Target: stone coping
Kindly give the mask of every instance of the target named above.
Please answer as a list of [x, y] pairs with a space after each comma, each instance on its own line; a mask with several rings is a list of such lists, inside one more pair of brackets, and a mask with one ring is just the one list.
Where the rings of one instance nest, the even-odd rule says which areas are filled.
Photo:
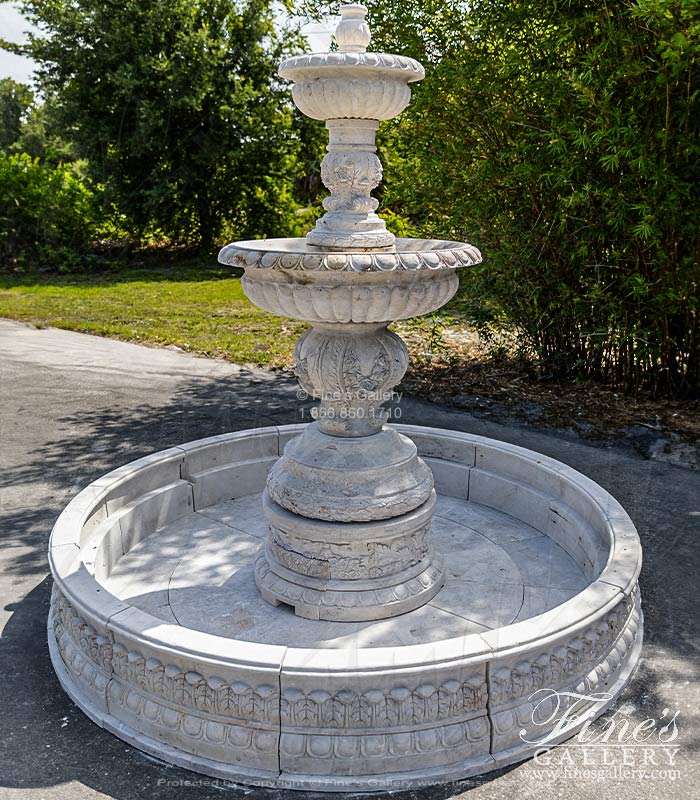
[[331, 52], [304, 54], [287, 59], [279, 65], [278, 76], [295, 81], [311, 80], [315, 78], [334, 77], [348, 79], [348, 68], [353, 68], [353, 77], [382, 78], [410, 83], [422, 80], [425, 76], [424, 68], [419, 62], [409, 57], [398, 55], [375, 52], [348, 52], [335, 51]]
[[[49, 556], [52, 573], [58, 589], [85, 618], [127, 633], [136, 641], [213, 664], [240, 665], [298, 670], [304, 672], [380, 671], [461, 662], [479, 662], [499, 656], [525, 654], [533, 647], [576, 636], [634, 591], [641, 565], [641, 547], [633, 523], [619, 503], [606, 491], [584, 475], [552, 459], [515, 446], [464, 433], [397, 424], [397, 429], [415, 440], [420, 454], [466, 465], [472, 473], [507, 481], [511, 498], [520, 492], [523, 511], [536, 499], [549, 500], [550, 515], [561, 503], [598, 533], [606, 550], [605, 558], [591, 584], [574, 598], [538, 616], [492, 631], [426, 644], [397, 647], [326, 651], [240, 642], [232, 654], [231, 640], [172, 625], [128, 605], [106, 591], [100, 583], [95, 557], [116, 520], [121, 526], [121, 541], [135, 514], [145, 513], [143, 505], [160, 504], [159, 492], [166, 488], [185, 497], [179, 515], [204, 507], [197, 504], [197, 485], [202, 476], [227, 468], [230, 448], [240, 447], [244, 462], [257, 458], [275, 460], [285, 442], [303, 426], [270, 427], [212, 437], [156, 453], [116, 469], [89, 485], [71, 501], [58, 519], [51, 535]], [[503, 508], [517, 517], [517, 507]], [[152, 531], [142, 530], [138, 541]]]
[[384, 272], [425, 269], [429, 270], [461, 268], [478, 264], [482, 260], [480, 250], [467, 243], [442, 240], [397, 238], [393, 246], [374, 250], [359, 249], [346, 251], [326, 250], [309, 244], [305, 238], [278, 238], [274, 239], [238, 241], [224, 246], [218, 256], [219, 263], [246, 268], [316, 271]]

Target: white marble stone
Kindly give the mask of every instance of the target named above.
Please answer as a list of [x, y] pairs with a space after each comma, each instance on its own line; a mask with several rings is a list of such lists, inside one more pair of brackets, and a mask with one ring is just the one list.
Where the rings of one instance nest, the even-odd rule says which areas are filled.
[[[429, 601], [443, 584], [442, 563], [430, 553], [430, 528], [424, 522], [400, 542], [384, 543], [375, 523], [368, 545], [373, 552], [386, 547], [415, 554], [401, 562], [400, 578], [390, 588], [385, 582], [390, 566], [359, 554], [356, 546], [330, 530], [323, 537], [315, 525], [314, 538], [279, 527], [277, 506], [303, 519], [350, 524], [403, 518], [430, 501], [434, 478], [413, 444], [385, 425], [394, 389], [407, 369], [408, 349], [388, 327], [389, 322], [437, 309], [447, 302], [459, 287], [456, 269], [480, 262], [479, 250], [465, 243], [434, 240], [395, 239], [375, 212], [379, 202], [370, 193], [380, 184], [382, 169], [376, 154], [375, 137], [380, 120], [398, 115], [411, 97], [408, 84], [424, 76], [421, 64], [400, 56], [366, 52], [366, 8], [360, 5], [341, 6], [342, 20], [336, 33], [339, 52], [298, 56], [284, 61], [278, 74], [294, 82], [292, 97], [303, 113], [326, 121], [329, 137], [328, 152], [321, 165], [321, 177], [331, 194], [322, 202], [326, 212], [306, 238], [235, 242], [221, 249], [219, 261], [244, 267], [242, 286], [251, 301], [270, 312], [312, 322], [312, 327], [303, 333], [295, 347], [296, 373], [303, 391], [321, 402], [312, 412], [317, 421], [285, 444], [281, 460], [272, 466], [268, 480], [270, 535], [256, 566], [256, 581], [263, 597], [272, 604], [288, 603], [298, 615], [329, 620], [358, 621], [401, 614]], [[457, 462], [463, 444], [459, 441], [451, 462], [437, 461], [434, 465], [442, 491], [468, 497], [469, 466], [474, 463], [475, 448], [471, 446], [468, 466]], [[226, 478], [214, 483], [215, 469], [208, 473], [209, 482], [219, 493], [202, 494], [202, 474], [185, 466], [182, 474], [192, 479], [197, 510], [223, 499]]]
[[483, 536], [498, 544], [509, 542], [515, 543], [531, 538], [543, 537], [543, 533], [524, 522], [498, 510], [478, 503], [470, 499], [469, 504], [457, 503], [453, 497], [440, 496], [436, 514], [479, 532]]
[[251, 535], [264, 539], [268, 536], [269, 524], [267, 520], [262, 514], [262, 502], [260, 493], [255, 493], [232, 500], [225, 501], [199, 510], [199, 514]]
[[431, 601], [431, 605], [453, 614], [468, 614], [480, 631], [511, 624], [518, 616], [523, 606], [524, 587], [521, 582], [510, 583], [499, 581], [497, 577], [493, 582], [483, 582], [454, 579], [448, 580], [440, 593]]
[[[215, 594], [230, 594], [223, 587], [241, 567], [251, 567], [262, 545], [260, 539], [221, 526], [221, 529], [199, 542], [196, 547], [185, 553], [175, 566], [169, 582], [171, 593], [182, 589], [213, 590]], [[236, 592], [231, 593], [230, 603], [235, 602]]]
[[[172, 573], [186, 555], [211, 535], [211, 531], [219, 525], [215, 521], [200, 518], [199, 514], [190, 514], [175, 521], [148, 536], [133, 547], [126, 556], [122, 557], [103, 582], [108, 591], [147, 611], [143, 606], [140, 598], [147, 598], [152, 594], [165, 592], [165, 598], [163, 602], [167, 604], [167, 592]], [[153, 601], [149, 600], [151, 606]]]
[[528, 585], [524, 587], [523, 601], [522, 606], [517, 615], [511, 622], [524, 620], [544, 613], [549, 610], [563, 604], [575, 596], [577, 590], [571, 589], [564, 589], [556, 587], [537, 587]]
[[[340, 251], [320, 249], [299, 238], [272, 239], [239, 241], [226, 245], [220, 252], [218, 258], [221, 263], [246, 269], [246, 274], [262, 279], [266, 271], [278, 271], [283, 274], [272, 280], [298, 285], [302, 283], [323, 284], [332, 280], [343, 286], [348, 279], [362, 289], [372, 286], [392, 285], [392, 280], [399, 286], [409, 285], [418, 288], [416, 281], [404, 276], [405, 272], [423, 272], [418, 281], [433, 281], [430, 273], [440, 269], [449, 271], [481, 263], [481, 252], [469, 243], [446, 240], [397, 238], [394, 247], [387, 249], [348, 249]], [[340, 320], [324, 317], [320, 321], [335, 322]], [[388, 281], [385, 273], [392, 273]], [[314, 275], [322, 277], [317, 282]]]
[[[539, 532], [506, 538], [499, 544], [473, 528], [451, 519], [438, 516], [433, 518], [434, 544], [446, 563], [446, 584], [429, 604], [396, 618], [351, 624], [340, 622], [319, 623], [294, 617], [286, 606], [272, 607], [262, 603], [254, 582], [253, 563], [262, 545], [262, 536], [247, 533], [206, 515], [206, 509], [169, 524], [140, 542], [115, 568], [104, 586], [118, 597], [168, 622], [173, 616], [185, 627], [195, 627], [217, 636], [283, 644], [291, 638], [297, 645], [335, 647], [382, 647], [412, 645], [443, 638], [481, 632], [528, 616], [523, 611], [524, 592], [532, 599], [552, 590], [552, 606], [530, 604], [537, 614], [557, 604], [563, 593], [568, 598], [576, 594], [576, 588], [558, 590], [532, 586], [526, 581], [533, 562], [539, 566], [533, 577], [541, 580], [543, 569], [555, 577], [572, 576], [575, 586], [588, 585], [570, 557]], [[459, 498], [440, 498], [457, 516], [492, 531], [512, 518], [484, 507], [477, 507]], [[248, 523], [254, 529], [265, 520], [260, 494], [224, 505], [245, 505]], [[489, 564], [489, 581], [484, 581], [483, 566]]]
[[255, 436], [245, 436], [243, 431], [213, 437], [184, 445], [180, 448], [184, 454], [182, 469], [182, 477], [189, 480], [194, 476], [236, 463], [269, 459], [279, 455], [278, 441], [279, 433], [275, 426], [256, 430]]
[[549, 500], [548, 496], [532, 489], [527, 485], [475, 467], [470, 470], [469, 483], [469, 498], [475, 502], [486, 505], [503, 511], [526, 523], [539, 531], [544, 532], [549, 528]]
[[256, 562], [256, 582], [264, 599], [276, 606], [282, 602], [294, 608], [296, 614], [305, 618], [341, 621], [359, 621], [379, 619], [408, 612], [429, 601], [440, 589], [443, 583], [442, 560], [436, 556], [431, 545], [430, 524], [436, 497], [433, 490], [425, 502], [406, 513], [386, 519], [363, 521], [331, 521], [304, 517], [282, 508], [270, 496], [271, 485], [269, 481], [263, 497], [263, 508], [271, 528], [268, 539]]
[[154, 489], [131, 501], [120, 509], [120, 523], [123, 553], [129, 552], [140, 541], [152, 532], [176, 519], [192, 513], [193, 507], [192, 486], [187, 481], [179, 481]]
[[[568, 511], [566, 530], [557, 530], [560, 544], [509, 513], [462, 498], [440, 496], [433, 522], [435, 546], [448, 563], [447, 584], [429, 603], [402, 616], [358, 623], [316, 622], [295, 617], [288, 608], [266, 605], [255, 589], [252, 560], [264, 541], [263, 509], [251, 495], [176, 517], [157, 529], [166, 514], [142, 513], [139, 534], [122, 540], [128, 548], [112, 565], [109, 578], [95, 570], [95, 555], [109, 530], [121, 534], [121, 520], [160, 496], [166, 504], [172, 488], [154, 489], [117, 510], [77, 543], [65, 541], [60, 529], [50, 557], [55, 583], [49, 633], [50, 651], [62, 684], [80, 707], [107, 729], [143, 750], [194, 769], [249, 782], [332, 790], [369, 788], [377, 777], [389, 775], [406, 786], [418, 786], [467, 775], [526, 757], [530, 751], [518, 732], [532, 729], [530, 692], [544, 682], [568, 691], [620, 693], [638, 658], [642, 632], [638, 590], [639, 544], [628, 516], [597, 486], [581, 476], [579, 499], [574, 497], [578, 474], [554, 462], [566, 483], [562, 497], [548, 497], [547, 508], [586, 509], [584, 500], [605, 511], [594, 529], [591, 520]], [[456, 438], [447, 463], [455, 464], [460, 451], [471, 469], [471, 447], [487, 446], [479, 437], [439, 431], [433, 444], [423, 428], [421, 446], [434, 455], [440, 440]], [[79, 525], [105, 504], [101, 487], [95, 486], [77, 499], [73, 514]], [[607, 536], [609, 556], [600, 578], [583, 575], [578, 559], [599, 551]], [[288, 440], [299, 429], [279, 429], [280, 440]], [[137, 487], [137, 473], [122, 472]], [[519, 460], [528, 452], [513, 448]]]
[[464, 467], [474, 466], [476, 455], [476, 445], [472, 442], [452, 436], [446, 436], [436, 429], [426, 428], [419, 426], [402, 426], [403, 431], [415, 442], [419, 455], [425, 458], [430, 457], [443, 461], [454, 462]]
[[221, 502], [248, 495], [254, 491], [259, 485], [265, 481], [270, 470], [278, 459], [273, 457], [264, 458], [235, 463], [231, 465], [222, 465], [197, 473], [189, 474], [188, 479], [192, 485], [195, 509], [199, 510], [217, 504]]
[[[272, 313], [316, 323], [375, 323], [406, 319], [428, 313], [442, 307], [455, 293], [459, 284], [458, 277], [454, 269], [418, 270], [414, 269], [394, 270], [388, 277], [382, 272], [311, 271], [297, 270], [291, 272], [273, 269], [249, 269], [240, 281], [248, 298], [258, 306]], [[372, 257], [364, 255], [354, 257], [353, 262]], [[451, 251], [447, 248], [435, 254], [442, 253], [442, 258]]]
[[95, 529], [89, 541], [89, 545], [84, 548], [85, 554], [83, 560], [86, 566], [92, 570], [98, 580], [102, 581], [108, 578], [124, 554], [124, 548], [121, 523], [121, 514], [113, 514]]
[[91, 484], [72, 500], [59, 516], [52, 529], [51, 540], [54, 546], [70, 544], [80, 547], [91, 534], [93, 530], [107, 518], [107, 511], [105, 499], [106, 491], [104, 485]]
[[407, 438], [388, 428], [369, 436], [335, 436], [324, 432], [318, 423], [312, 423], [302, 435], [286, 444], [283, 457], [274, 465], [267, 484], [271, 498], [280, 506], [302, 517], [341, 522], [354, 522], [393, 518], [412, 511], [427, 501], [433, 489], [433, 476], [423, 461], [417, 457], [415, 445]]
[[545, 536], [538, 538], [529, 539], [525, 542], [512, 544], [508, 551], [510, 556], [518, 565], [524, 584], [530, 586], [539, 586], [579, 590], [584, 590], [589, 583], [580, 566], [570, 558], [566, 557], [565, 551]]
[[[509, 554], [510, 547], [493, 542], [478, 531], [447, 518], [435, 517], [433, 521], [433, 540], [438, 551], [444, 554], [447, 582], [454, 579], [478, 582], [484, 582], [483, 564], [489, 563], [489, 582], [498, 583], [523, 583], [519, 566]], [[463, 501], [464, 516], [468, 516], [470, 505]]]
[[297, 437], [306, 429], [307, 425], [305, 422], [300, 424], [296, 424], [277, 427], [279, 439], [278, 455], [282, 456], [285, 447], [288, 442]]
[[445, 461], [438, 458], [423, 458], [424, 462], [428, 465], [433, 475], [436, 491], [449, 496], [467, 499], [469, 495], [469, 482], [470, 468], [461, 464]]
[[370, 195], [381, 182], [382, 166], [376, 154], [375, 136], [380, 120], [390, 119], [400, 114], [410, 100], [409, 83], [420, 79], [424, 73], [419, 62], [381, 54], [365, 53], [370, 36], [364, 19], [367, 9], [360, 5], [345, 5], [340, 8], [342, 19], [335, 33], [339, 49], [339, 53], [313, 57], [301, 56], [289, 59], [280, 66], [279, 75], [294, 81], [292, 96], [297, 107], [307, 116], [326, 121], [329, 137], [328, 152], [321, 164], [321, 178], [331, 193], [322, 203], [326, 212], [306, 238], [311, 245], [330, 248], [391, 246], [395, 239], [375, 212], [379, 202]]
[[76, 544], [71, 543], [67, 544], [57, 544], [53, 546], [49, 552], [49, 561], [51, 570], [63, 574], [69, 573], [72, 565], [80, 555], [80, 549]]
[[160, 489], [164, 486], [179, 481], [181, 477], [181, 468], [185, 459], [183, 451], [177, 447], [163, 453], [145, 457], [131, 464], [125, 465], [112, 472], [111, 476], [114, 480], [111, 487], [106, 491], [105, 498], [108, 514], [113, 514], [123, 507], [142, 497], [151, 491]]

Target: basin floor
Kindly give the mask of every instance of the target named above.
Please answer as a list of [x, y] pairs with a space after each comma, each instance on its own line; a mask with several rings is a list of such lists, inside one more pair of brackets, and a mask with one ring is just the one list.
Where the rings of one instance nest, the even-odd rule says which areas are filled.
[[122, 557], [106, 582], [106, 588], [118, 597], [166, 622], [228, 638], [270, 644], [328, 648], [401, 646], [440, 640], [500, 627], [538, 615], [563, 603], [589, 584], [575, 561], [547, 536], [511, 516], [478, 504], [447, 496], [439, 496], [433, 524], [433, 544], [445, 561], [446, 584], [429, 604], [398, 617], [371, 622], [320, 622], [298, 618], [288, 606], [273, 607], [262, 599], [254, 582], [253, 561], [268, 531], [259, 493], [206, 508], [157, 530]]

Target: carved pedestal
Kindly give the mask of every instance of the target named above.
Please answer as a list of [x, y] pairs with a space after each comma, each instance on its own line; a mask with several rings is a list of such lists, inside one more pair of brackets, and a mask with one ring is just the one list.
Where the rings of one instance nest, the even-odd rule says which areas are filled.
[[385, 223], [375, 212], [380, 203], [370, 195], [382, 180], [382, 165], [376, 154], [375, 137], [380, 121], [395, 118], [408, 104], [411, 96], [409, 84], [425, 77], [422, 65], [410, 58], [388, 54], [366, 52], [371, 37], [365, 18], [368, 9], [360, 5], [345, 5], [340, 8], [341, 20], [335, 33], [338, 50], [334, 52], [309, 54], [288, 59], [280, 65], [279, 75], [294, 81], [292, 96], [297, 107], [308, 117], [325, 121], [329, 134], [328, 152], [321, 163], [321, 178], [331, 194], [322, 202], [326, 212], [306, 238], [310, 245], [331, 249], [391, 247], [395, 241], [394, 235], [387, 230]]
[[301, 337], [296, 349], [297, 372], [301, 386], [320, 401], [315, 422], [297, 440], [291, 441], [270, 473], [264, 503], [271, 530], [267, 544], [256, 565], [256, 582], [266, 600], [291, 604], [298, 616], [330, 620], [372, 620], [408, 612], [431, 599], [443, 585], [443, 570], [431, 549], [430, 524], [435, 499], [433, 477], [411, 441], [385, 426], [386, 405], [409, 363], [406, 346], [387, 326], [391, 321], [436, 310], [454, 294], [458, 284], [454, 268], [475, 262], [480, 255], [464, 244], [396, 239], [376, 212], [378, 200], [370, 195], [383, 179], [375, 141], [380, 121], [395, 118], [410, 102], [410, 84], [424, 77], [423, 66], [410, 58], [366, 51], [371, 38], [364, 5], [343, 5], [336, 34], [337, 52], [296, 56], [280, 64], [279, 75], [294, 82], [292, 93], [295, 104], [306, 116], [325, 121], [329, 134], [328, 151], [321, 164], [322, 181], [331, 193], [322, 203], [326, 212], [302, 241], [237, 242], [221, 252], [223, 259], [246, 266], [242, 288], [253, 302], [268, 310], [309, 321], [313, 327]]
[[[324, 185], [331, 191], [331, 195], [323, 200], [323, 206], [327, 213], [317, 221], [315, 229], [306, 236], [310, 244], [327, 248], [368, 247], [382, 247], [394, 245], [395, 236], [387, 230], [385, 222], [375, 212], [380, 202], [371, 196], [371, 191], [379, 186], [382, 178], [382, 165], [376, 154], [375, 138], [379, 122], [373, 119], [339, 119], [326, 122], [329, 133], [328, 152], [321, 164], [321, 175]], [[402, 86], [407, 93], [408, 87]]]
[[413, 511], [389, 520], [365, 522], [332, 522], [302, 518], [287, 511], [270, 499], [269, 492], [264, 495], [263, 508], [270, 524], [270, 532], [266, 546], [255, 564], [256, 581], [264, 599], [275, 605], [284, 602], [293, 606], [297, 615], [306, 618], [345, 621], [360, 621], [380, 619], [411, 611], [432, 599], [443, 585], [443, 565], [432, 551], [430, 529], [436, 494], [432, 489], [428, 500]]
[[410, 440], [384, 425], [387, 415], [385, 406], [406, 369], [409, 360], [405, 344], [382, 323], [374, 324], [317, 324], [302, 336], [296, 347], [297, 372], [302, 388], [322, 401], [315, 414], [318, 420], [286, 445], [283, 456], [270, 471], [264, 503], [270, 526], [269, 540], [256, 565], [256, 580], [265, 600], [292, 604], [298, 616], [335, 620], [366, 620], [392, 616], [414, 609], [431, 599], [443, 585], [443, 571], [431, 548], [430, 525], [435, 499], [432, 475]]
[[431, 312], [449, 300], [459, 286], [455, 268], [477, 263], [480, 254], [468, 244], [445, 241], [398, 239], [391, 251], [322, 251], [303, 240], [273, 240], [235, 243], [222, 250], [220, 261], [245, 267], [242, 288], [255, 304], [273, 313], [310, 321], [312, 326], [296, 344], [297, 375], [304, 390], [320, 400], [313, 423], [288, 444], [269, 474], [264, 508], [271, 527], [268, 541], [256, 564], [256, 582], [266, 601], [292, 605], [297, 615], [310, 618], [359, 621], [389, 617], [412, 610], [429, 601], [443, 585], [443, 569], [431, 548], [430, 525], [434, 503], [433, 476], [411, 440], [385, 425], [388, 405], [407, 367], [408, 353], [402, 340], [387, 328], [390, 321]]

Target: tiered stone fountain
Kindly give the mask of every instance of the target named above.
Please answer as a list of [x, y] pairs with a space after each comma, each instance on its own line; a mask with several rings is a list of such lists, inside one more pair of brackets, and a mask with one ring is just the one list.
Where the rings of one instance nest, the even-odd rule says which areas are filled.
[[[306, 238], [237, 242], [222, 249], [220, 261], [245, 267], [242, 284], [250, 300], [268, 311], [312, 323], [296, 345], [297, 371], [302, 388], [321, 400], [312, 424], [244, 431], [178, 446], [121, 468], [90, 485], [65, 509], [52, 532], [50, 558], [55, 584], [49, 624], [50, 656], [63, 687], [94, 721], [143, 750], [188, 768], [253, 784], [327, 790], [402, 788], [471, 775], [528, 757], [549, 736], [548, 745], [574, 734], [587, 718], [605, 711], [626, 684], [639, 657], [642, 635], [637, 579], [641, 556], [637, 532], [622, 507], [598, 485], [560, 463], [511, 445], [451, 431], [387, 424], [386, 404], [408, 365], [407, 349], [389, 323], [439, 309], [458, 289], [457, 269], [478, 263], [481, 254], [468, 243], [398, 239], [386, 230], [371, 194], [383, 174], [374, 143], [379, 121], [397, 116], [410, 101], [409, 84], [424, 77], [422, 66], [409, 58], [365, 51], [370, 39], [363, 5], [343, 6], [335, 52], [299, 56], [282, 63], [280, 75], [293, 81], [293, 100], [306, 115], [326, 121], [330, 142], [322, 167], [326, 212]], [[575, 706], [576, 715], [561, 724], [562, 712]]]

